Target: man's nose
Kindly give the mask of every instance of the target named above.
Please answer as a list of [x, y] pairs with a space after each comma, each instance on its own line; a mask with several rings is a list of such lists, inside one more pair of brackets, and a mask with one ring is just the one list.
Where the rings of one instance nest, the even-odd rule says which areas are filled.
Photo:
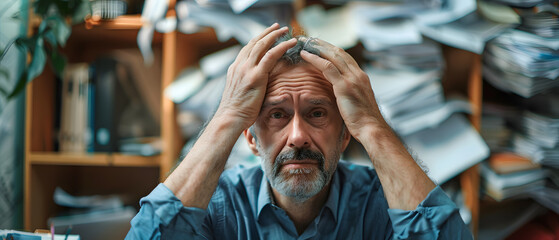
[[305, 124], [304, 120], [297, 114], [294, 114], [296, 115], [292, 118], [291, 125], [290, 133], [288, 141], [289, 147], [294, 148], [300, 148], [309, 147], [310, 145], [309, 127]]

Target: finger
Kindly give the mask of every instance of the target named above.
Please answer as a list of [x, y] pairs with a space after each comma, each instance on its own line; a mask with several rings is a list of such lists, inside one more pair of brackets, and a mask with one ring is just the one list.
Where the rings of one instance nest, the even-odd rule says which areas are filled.
[[326, 79], [331, 83], [334, 85], [336, 82], [342, 79], [342, 75], [341, 73], [335, 65], [330, 61], [314, 54], [312, 54], [302, 49], [301, 53], [301, 57], [306, 61], [321, 71]]
[[271, 27], [266, 28], [263, 32], [258, 35], [250, 40], [241, 50], [238, 55], [238, 59], [243, 59], [247, 56], [249, 55], [254, 44], [265, 36], [269, 34], [271, 32], [279, 28], [279, 24], [277, 23], [275, 23], [270, 26]]
[[323, 40], [319, 39], [314, 39], [316, 46], [320, 52], [320, 56], [327, 60], [331, 62], [339, 69], [342, 74], [349, 72], [352, 72], [360, 70], [359, 66], [353, 57], [344, 50], [329, 43]]
[[265, 54], [258, 65], [265, 72], [270, 72], [272, 68], [276, 65], [277, 62], [287, 50], [291, 48], [296, 45], [297, 41], [297, 39], [293, 38], [289, 40], [281, 43], [266, 52]]
[[256, 42], [253, 47], [249, 54], [248, 59], [254, 64], [258, 64], [263, 56], [264, 56], [271, 47], [277, 40], [277, 39], [288, 31], [288, 27], [284, 27], [273, 31]]

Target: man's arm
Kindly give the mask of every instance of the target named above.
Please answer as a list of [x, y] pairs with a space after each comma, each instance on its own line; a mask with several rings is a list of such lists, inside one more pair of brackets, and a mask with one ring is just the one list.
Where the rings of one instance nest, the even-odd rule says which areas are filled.
[[417, 164], [383, 118], [376, 102], [367, 74], [363, 72], [353, 58], [343, 50], [324, 41], [316, 39], [317, 47], [320, 51], [321, 57], [302, 51], [301, 57], [322, 71], [326, 79], [332, 83], [338, 106], [343, 119], [349, 131], [365, 148], [376, 170], [384, 190], [385, 195], [390, 208], [406, 210], [413, 210], [423, 201], [435, 185]]
[[215, 189], [231, 150], [242, 131], [250, 126], [256, 120], [265, 95], [269, 72], [284, 52], [295, 44], [293, 40], [285, 42], [271, 49], [270, 48], [279, 36], [286, 33], [287, 28], [278, 29], [278, 24], [274, 24], [258, 36], [250, 41], [240, 52], [234, 63], [228, 68], [227, 81], [218, 110], [188, 154], [174, 172], [168, 177], [164, 183], [181, 201], [183, 205], [189, 207], [206, 208]]
[[365, 148], [374, 166], [382, 186], [389, 208], [388, 212], [391, 219], [394, 232], [394, 239], [432, 239], [439, 238], [472, 239], [471, 234], [463, 222], [454, 203], [448, 198], [440, 188], [435, 185], [415, 162], [402, 143], [388, 125], [382, 116], [375, 99], [368, 76], [360, 68], [353, 58], [342, 49], [321, 40], [314, 40], [320, 52], [320, 57], [303, 51], [301, 53], [302, 58], [321, 70], [326, 79], [332, 83], [334, 92], [339, 110], [349, 131]]

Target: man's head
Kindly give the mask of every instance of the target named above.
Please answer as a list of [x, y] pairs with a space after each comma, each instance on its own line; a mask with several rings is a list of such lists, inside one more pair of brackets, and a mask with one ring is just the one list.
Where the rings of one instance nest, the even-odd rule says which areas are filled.
[[249, 131], [245, 131], [245, 135], [253, 152], [263, 158], [262, 166], [272, 187], [281, 194], [292, 198], [298, 201], [304, 201], [315, 195], [327, 186], [335, 170], [341, 154], [346, 147], [350, 138], [339, 112], [331, 83], [326, 80], [320, 71], [311, 65], [303, 61], [299, 54], [302, 49], [318, 55], [318, 50], [312, 46], [312, 41], [304, 37], [299, 37], [299, 42], [296, 46], [286, 53], [270, 73], [266, 95], [259, 115], [256, 121]]

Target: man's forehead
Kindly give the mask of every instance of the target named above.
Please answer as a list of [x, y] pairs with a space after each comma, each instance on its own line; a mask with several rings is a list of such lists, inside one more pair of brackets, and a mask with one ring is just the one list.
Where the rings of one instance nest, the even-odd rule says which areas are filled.
[[[307, 63], [301, 63], [294, 65], [289, 65], [281, 62], [277, 64], [269, 75], [267, 89], [267, 93], [271, 93], [281, 87], [290, 87], [300, 89], [306, 89], [303, 87], [308, 86], [310, 90], [318, 90], [318, 92], [322, 92], [328, 95], [333, 94], [333, 89], [331, 84], [317, 68]], [[313, 89], [314, 86], [317, 89]]]

